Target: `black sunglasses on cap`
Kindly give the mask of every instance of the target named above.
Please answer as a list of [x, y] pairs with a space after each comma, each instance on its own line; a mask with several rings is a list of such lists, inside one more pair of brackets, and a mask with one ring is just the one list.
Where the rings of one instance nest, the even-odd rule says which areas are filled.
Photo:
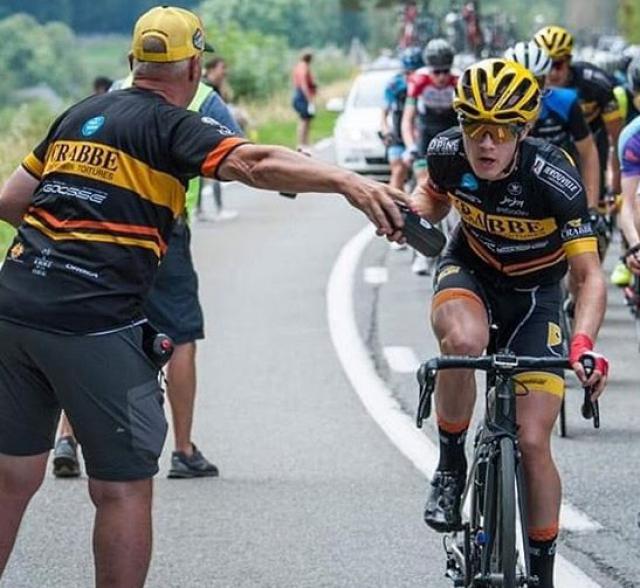
[[448, 68], [444, 68], [440, 69], [433, 69], [432, 72], [435, 75], [447, 75], [450, 73], [450, 69]]

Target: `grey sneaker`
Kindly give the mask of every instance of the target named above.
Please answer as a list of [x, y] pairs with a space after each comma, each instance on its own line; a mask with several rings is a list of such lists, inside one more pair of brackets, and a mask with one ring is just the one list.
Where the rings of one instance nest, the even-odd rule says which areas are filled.
[[56, 442], [54, 450], [53, 465], [53, 473], [56, 478], [75, 478], [81, 475], [79, 462], [77, 452], [77, 443], [73, 437], [69, 436], [65, 436], [59, 438]]
[[171, 459], [171, 468], [167, 478], [177, 479], [203, 477], [216, 477], [220, 474], [218, 468], [207, 460], [194, 444], [192, 444], [193, 452], [191, 456], [187, 456], [184, 452], [178, 451], [173, 451]]

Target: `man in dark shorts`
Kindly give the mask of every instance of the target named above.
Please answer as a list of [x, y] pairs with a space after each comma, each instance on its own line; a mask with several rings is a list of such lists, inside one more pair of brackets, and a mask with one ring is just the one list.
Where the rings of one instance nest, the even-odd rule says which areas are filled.
[[159, 362], [152, 351], [153, 335], [147, 327], [142, 306], [166, 249], [174, 222], [183, 214], [187, 181], [197, 176], [240, 181], [258, 188], [277, 191], [341, 193], [374, 222], [380, 235], [401, 240], [402, 216], [394, 200], [409, 203], [404, 194], [379, 183], [279, 147], [251, 145], [214, 120], [187, 110], [199, 84], [205, 43], [202, 23], [193, 13], [174, 7], [155, 7], [139, 18], [134, 29], [131, 58], [134, 87], [84, 99], [56, 118], [47, 135], [6, 182], [0, 193], [0, 217], [19, 228], [0, 276], [0, 574], [8, 561], [25, 509], [42, 482], [61, 407], [66, 412], [83, 448], [89, 480], [89, 492], [96, 509], [93, 543], [97, 587], [142, 587], [150, 563], [152, 483], [167, 430], [158, 378]]
[[[461, 218], [438, 267], [431, 309], [431, 322], [443, 354], [479, 356], [487, 348], [491, 323], [498, 323], [498, 347], [522, 355], [561, 356], [564, 348], [558, 319], [561, 306], [560, 281], [568, 268], [577, 285], [575, 333], [570, 344], [570, 362], [581, 383], [594, 386], [594, 399], [603, 391], [609, 366], [605, 358], [592, 351], [606, 306], [606, 290], [598, 261], [596, 241], [589, 219], [584, 188], [579, 174], [562, 150], [541, 140], [525, 138], [540, 110], [540, 89], [531, 72], [515, 62], [490, 58], [469, 67], [458, 81], [454, 103], [461, 124], [437, 136], [428, 147], [428, 177], [414, 193], [414, 209], [434, 223], [444, 217], [453, 203]], [[528, 529], [532, 574], [539, 577], [538, 588], [551, 588], [561, 497], [560, 479], [550, 451], [550, 435], [561, 405], [564, 388], [563, 374], [551, 371], [519, 373], [515, 378], [524, 392], [517, 397], [518, 436], [527, 490]], [[475, 403], [475, 380], [472, 370], [448, 370], [438, 375], [436, 405], [440, 443], [440, 457], [424, 511], [425, 523], [440, 533], [460, 528], [460, 509], [466, 474], [465, 439]], [[596, 369], [588, 380], [580, 361], [585, 355], [594, 358]]]

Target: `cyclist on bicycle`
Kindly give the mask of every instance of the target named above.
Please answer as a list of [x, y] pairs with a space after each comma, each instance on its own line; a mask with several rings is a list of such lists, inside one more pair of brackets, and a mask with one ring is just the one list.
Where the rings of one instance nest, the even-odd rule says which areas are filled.
[[[426, 169], [426, 154], [429, 143], [437, 134], [458, 123], [452, 106], [455, 86], [457, 79], [451, 72], [454, 56], [453, 48], [446, 40], [437, 38], [432, 40], [426, 45], [423, 56], [426, 67], [415, 72], [409, 79], [407, 104], [402, 121], [402, 135], [406, 148], [403, 156], [406, 162], [413, 162], [413, 171], [418, 182], [425, 177]], [[418, 275], [429, 275], [432, 270], [430, 261], [416, 251], [411, 270]]]
[[635, 274], [640, 274], [640, 238], [637, 223], [640, 212], [636, 195], [640, 184], [640, 117], [637, 117], [622, 130], [618, 146], [618, 153], [621, 165], [622, 205], [619, 217], [619, 225], [628, 247], [623, 257], [627, 267]]
[[[625, 84], [616, 86], [614, 90], [625, 124], [629, 125], [640, 113], [640, 56], [636, 56], [629, 63], [626, 74], [627, 80]], [[622, 259], [614, 267], [610, 279], [611, 283], [617, 286], [622, 287], [630, 285], [632, 281], [632, 273]], [[618, 223], [622, 231], [622, 225], [628, 226], [627, 222], [623, 221], [622, 206], [618, 216]], [[623, 250], [628, 249], [628, 242], [624, 241], [627, 233], [623, 232]], [[624, 208], [625, 214], [629, 214], [633, 209], [628, 203]], [[624, 178], [621, 182], [623, 196], [622, 200], [624, 203]], [[622, 178], [626, 175], [622, 170], [623, 164], [620, 159]], [[619, 142], [619, 146], [623, 143], [622, 133]], [[633, 217], [630, 218], [633, 225]]]
[[[558, 26], [547, 26], [539, 30], [533, 38], [536, 43], [546, 49], [553, 61], [551, 70], [547, 76], [547, 85], [575, 88], [578, 94], [585, 117], [589, 124], [595, 139], [600, 161], [600, 198], [605, 199], [605, 173], [609, 156], [609, 145], [616, 145], [623, 123], [619, 107], [613, 91], [616, 84], [608, 74], [594, 65], [584, 62], [572, 62], [573, 36], [565, 29]], [[611, 191], [615, 194], [620, 193], [620, 182], [619, 163], [615, 152], [611, 162]]]
[[409, 166], [402, 157], [405, 149], [401, 132], [401, 123], [407, 95], [407, 82], [411, 73], [423, 66], [422, 52], [417, 46], [405, 49], [401, 55], [403, 71], [395, 75], [388, 84], [385, 89], [381, 123], [381, 135], [387, 149], [387, 156], [391, 171], [390, 186], [402, 190], [409, 171]]
[[[599, 175], [598, 171], [599, 159], [593, 136], [581, 110], [578, 95], [575, 89], [554, 87], [549, 87], [543, 91], [540, 113], [529, 135], [545, 140], [565, 150], [573, 156], [577, 156], [580, 166], [581, 174], [586, 190], [587, 200], [590, 207], [597, 208], [599, 197]], [[505, 59], [521, 64], [535, 76], [541, 88], [544, 88], [545, 77], [551, 70], [552, 62], [547, 51], [532, 41], [520, 42], [505, 52]]]
[[[430, 317], [443, 354], [479, 355], [487, 348], [491, 323], [498, 324], [497, 346], [518, 354], [537, 356], [560, 356], [564, 349], [558, 320], [561, 302], [560, 281], [568, 268], [578, 286], [574, 334], [570, 346], [570, 362], [582, 384], [594, 386], [592, 399], [600, 395], [606, 383], [608, 361], [592, 349], [605, 312], [606, 290], [597, 255], [596, 240], [589, 220], [584, 187], [577, 171], [564, 152], [549, 143], [526, 137], [540, 110], [541, 92], [533, 75], [521, 65], [502, 59], [486, 59], [466, 69], [457, 86], [454, 104], [461, 126], [439, 134], [428, 147], [428, 178], [420, 183], [413, 196], [413, 209], [433, 223], [445, 217], [452, 203], [462, 216], [438, 267]], [[530, 372], [517, 375], [519, 440], [526, 480], [532, 573], [540, 578], [539, 588], [551, 588], [561, 495], [560, 479], [550, 451], [550, 435], [561, 405], [565, 385], [561, 372]], [[467, 369], [440, 372], [435, 395], [441, 453], [424, 512], [425, 523], [441, 533], [455, 530], [461, 526], [460, 507], [466, 472], [464, 444], [475, 401], [475, 379]], [[579, 360], [587, 355], [595, 358], [596, 370], [587, 378]]]
[[404, 156], [405, 160], [413, 163], [417, 179], [423, 178], [426, 170], [426, 154], [429, 143], [437, 134], [449, 128], [457, 123], [452, 104], [457, 78], [451, 72], [455, 52], [445, 39], [433, 39], [426, 46], [423, 55], [426, 67], [417, 71], [409, 78], [407, 102], [402, 119], [402, 137], [406, 148]]

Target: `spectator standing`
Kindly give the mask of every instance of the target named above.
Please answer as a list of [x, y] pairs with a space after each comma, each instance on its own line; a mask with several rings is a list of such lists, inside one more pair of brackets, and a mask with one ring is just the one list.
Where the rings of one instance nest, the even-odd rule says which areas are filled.
[[306, 50], [301, 53], [300, 59], [293, 69], [292, 76], [294, 91], [292, 104], [294, 109], [299, 114], [298, 134], [297, 132], [298, 149], [303, 150], [308, 150], [309, 146], [309, 139], [310, 123], [315, 114], [315, 108], [314, 101], [317, 91], [317, 86], [311, 71], [311, 64], [313, 57], [311, 50]]
[[103, 76], [97, 76], [93, 81], [93, 95], [103, 94], [109, 91], [114, 81], [107, 77]]

